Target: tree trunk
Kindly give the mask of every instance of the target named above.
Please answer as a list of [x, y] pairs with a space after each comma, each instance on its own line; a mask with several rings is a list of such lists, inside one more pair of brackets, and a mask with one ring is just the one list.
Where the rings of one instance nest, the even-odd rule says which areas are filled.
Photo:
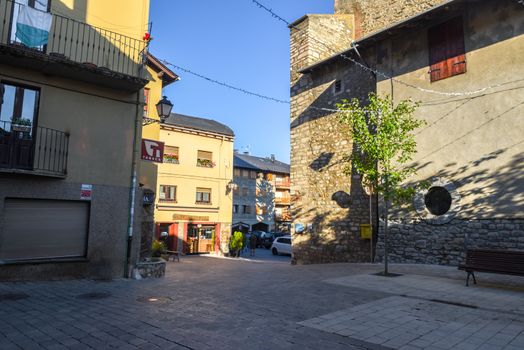
[[385, 215], [384, 236], [384, 276], [388, 276], [388, 220], [389, 202], [387, 199], [385, 202]]

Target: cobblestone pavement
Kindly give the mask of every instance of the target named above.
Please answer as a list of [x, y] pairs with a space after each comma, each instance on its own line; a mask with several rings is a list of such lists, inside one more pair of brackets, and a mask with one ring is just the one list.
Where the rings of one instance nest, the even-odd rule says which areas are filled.
[[[365, 281], [364, 276], [380, 270], [380, 266], [368, 264], [343, 264], [292, 266], [279, 260], [263, 259], [262, 252], [257, 259], [244, 260], [201, 257], [182, 257], [180, 262], [169, 262], [166, 278], [153, 280], [118, 280], [107, 282], [89, 280], [0, 284], [0, 349], [294, 349], [388, 349], [384, 344], [396, 348], [413, 345], [412, 349], [422, 348], [411, 341], [432, 341], [431, 337], [445, 338], [440, 331], [448, 324], [454, 327], [457, 319], [476, 318], [491, 320], [498, 318], [506, 325], [503, 331], [491, 331], [489, 336], [479, 337], [475, 346], [480, 347], [503, 341], [500, 337], [494, 340], [494, 336], [502, 333], [513, 338], [504, 344], [508, 346], [524, 336], [519, 328], [524, 316], [506, 311], [489, 310], [437, 303], [424, 297], [408, 296], [398, 284], [392, 292], [376, 284], [370, 289], [367, 281], [359, 284], [350, 278]], [[417, 273], [426, 276], [440, 276], [463, 282], [463, 276], [452, 269], [418, 266], [397, 266], [398, 272], [403, 272], [415, 279]], [[418, 338], [395, 343], [389, 341], [398, 337], [398, 331], [406, 332], [406, 325], [419, 330]], [[396, 322], [389, 322], [389, 329], [375, 334], [367, 333], [378, 319], [387, 316]], [[329, 327], [322, 320], [334, 320], [343, 317], [348, 327], [337, 330]], [[478, 292], [481, 287], [461, 287], [464, 293]], [[364, 328], [357, 332], [341, 331], [357, 324]], [[522, 293], [524, 301], [523, 283], [512, 286], [514, 292]], [[379, 342], [374, 336], [384, 338], [386, 342]], [[425, 326], [429, 333], [420, 331]], [[499, 282], [490, 278], [490, 284]], [[418, 314], [411, 312], [418, 307]], [[472, 333], [464, 333], [466, 339]]]

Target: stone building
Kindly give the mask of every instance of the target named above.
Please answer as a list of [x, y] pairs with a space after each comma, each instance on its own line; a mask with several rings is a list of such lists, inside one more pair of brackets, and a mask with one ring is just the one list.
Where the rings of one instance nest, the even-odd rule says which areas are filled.
[[290, 210], [290, 188], [289, 165], [279, 161], [272, 156], [268, 158], [258, 157], [247, 154], [241, 154], [237, 152], [234, 156], [234, 181], [236, 188], [234, 192], [233, 213], [233, 229], [246, 232], [250, 230], [273, 231], [280, 231], [289, 232], [291, 219]]
[[291, 169], [294, 223], [307, 228], [303, 234], [295, 233], [293, 239], [295, 257], [299, 263], [339, 261], [369, 261], [369, 242], [359, 239], [359, 225], [372, 221], [377, 249], [375, 259], [382, 260], [383, 243], [376, 199], [371, 204], [371, 221], [369, 198], [361, 188], [358, 174], [343, 176], [343, 157], [352, 151], [351, 141], [345, 139], [336, 115], [336, 103], [343, 99], [357, 98], [364, 102], [369, 92], [392, 96], [395, 101], [410, 98], [421, 102], [416, 116], [427, 121], [426, 126], [417, 131], [418, 153], [411, 165], [417, 169], [417, 175], [409, 181], [415, 184], [427, 179], [431, 185], [429, 189], [417, 194], [412, 208], [394, 212], [390, 240], [391, 261], [456, 265], [460, 262], [467, 247], [483, 247], [507, 249], [524, 249], [523, 144], [524, 125], [521, 120], [523, 98], [521, 81], [524, 77], [524, 61], [519, 58], [524, 49], [524, 5], [512, 0], [479, 0], [429, 1], [385, 0], [381, 1], [337, 0], [334, 15], [307, 15], [291, 24]]

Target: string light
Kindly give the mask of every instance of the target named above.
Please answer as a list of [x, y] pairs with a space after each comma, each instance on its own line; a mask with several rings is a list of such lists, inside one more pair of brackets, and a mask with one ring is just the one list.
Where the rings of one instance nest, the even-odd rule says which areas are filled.
[[[492, 85], [472, 91], [458, 92], [446, 92], [429, 89], [414, 85], [393, 77], [385, 73], [372, 68], [342, 53], [338, 53], [339, 56], [353, 63], [359, 67], [376, 75], [422, 92], [446, 96], [469, 96], [478, 94], [501, 86], [507, 84], [507, 82]], [[274, 18], [286, 24], [288, 26], [298, 31], [302, 30], [295, 26], [291, 25], [289, 21], [280, 16], [270, 9], [265, 6], [257, 0], [251, 0], [257, 7], [269, 13]], [[337, 54], [337, 51], [318, 39], [313, 37], [308, 37], [328, 49], [328, 50]], [[518, 0], [519, 3], [524, 4], [524, 0]], [[352, 43], [352, 48], [356, 50], [356, 48]]]
[[159, 60], [164, 64], [175, 68], [189, 74], [196, 76], [200, 78], [221, 86], [253, 96], [279, 103], [286, 104], [290, 104], [290, 101], [275, 98], [257, 93], [249, 91], [245, 89], [234, 86], [224, 82], [213, 79], [198, 73], [192, 71], [186, 68], [176, 65], [165, 60]]

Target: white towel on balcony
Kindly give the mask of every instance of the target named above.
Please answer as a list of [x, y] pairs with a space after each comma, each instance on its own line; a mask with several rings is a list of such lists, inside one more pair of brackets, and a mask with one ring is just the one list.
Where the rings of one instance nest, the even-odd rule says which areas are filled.
[[20, 6], [20, 10], [18, 14], [16, 29], [16, 38], [23, 44], [29, 47], [39, 47], [47, 44], [52, 21], [52, 16], [50, 13], [34, 9], [28, 6]]

